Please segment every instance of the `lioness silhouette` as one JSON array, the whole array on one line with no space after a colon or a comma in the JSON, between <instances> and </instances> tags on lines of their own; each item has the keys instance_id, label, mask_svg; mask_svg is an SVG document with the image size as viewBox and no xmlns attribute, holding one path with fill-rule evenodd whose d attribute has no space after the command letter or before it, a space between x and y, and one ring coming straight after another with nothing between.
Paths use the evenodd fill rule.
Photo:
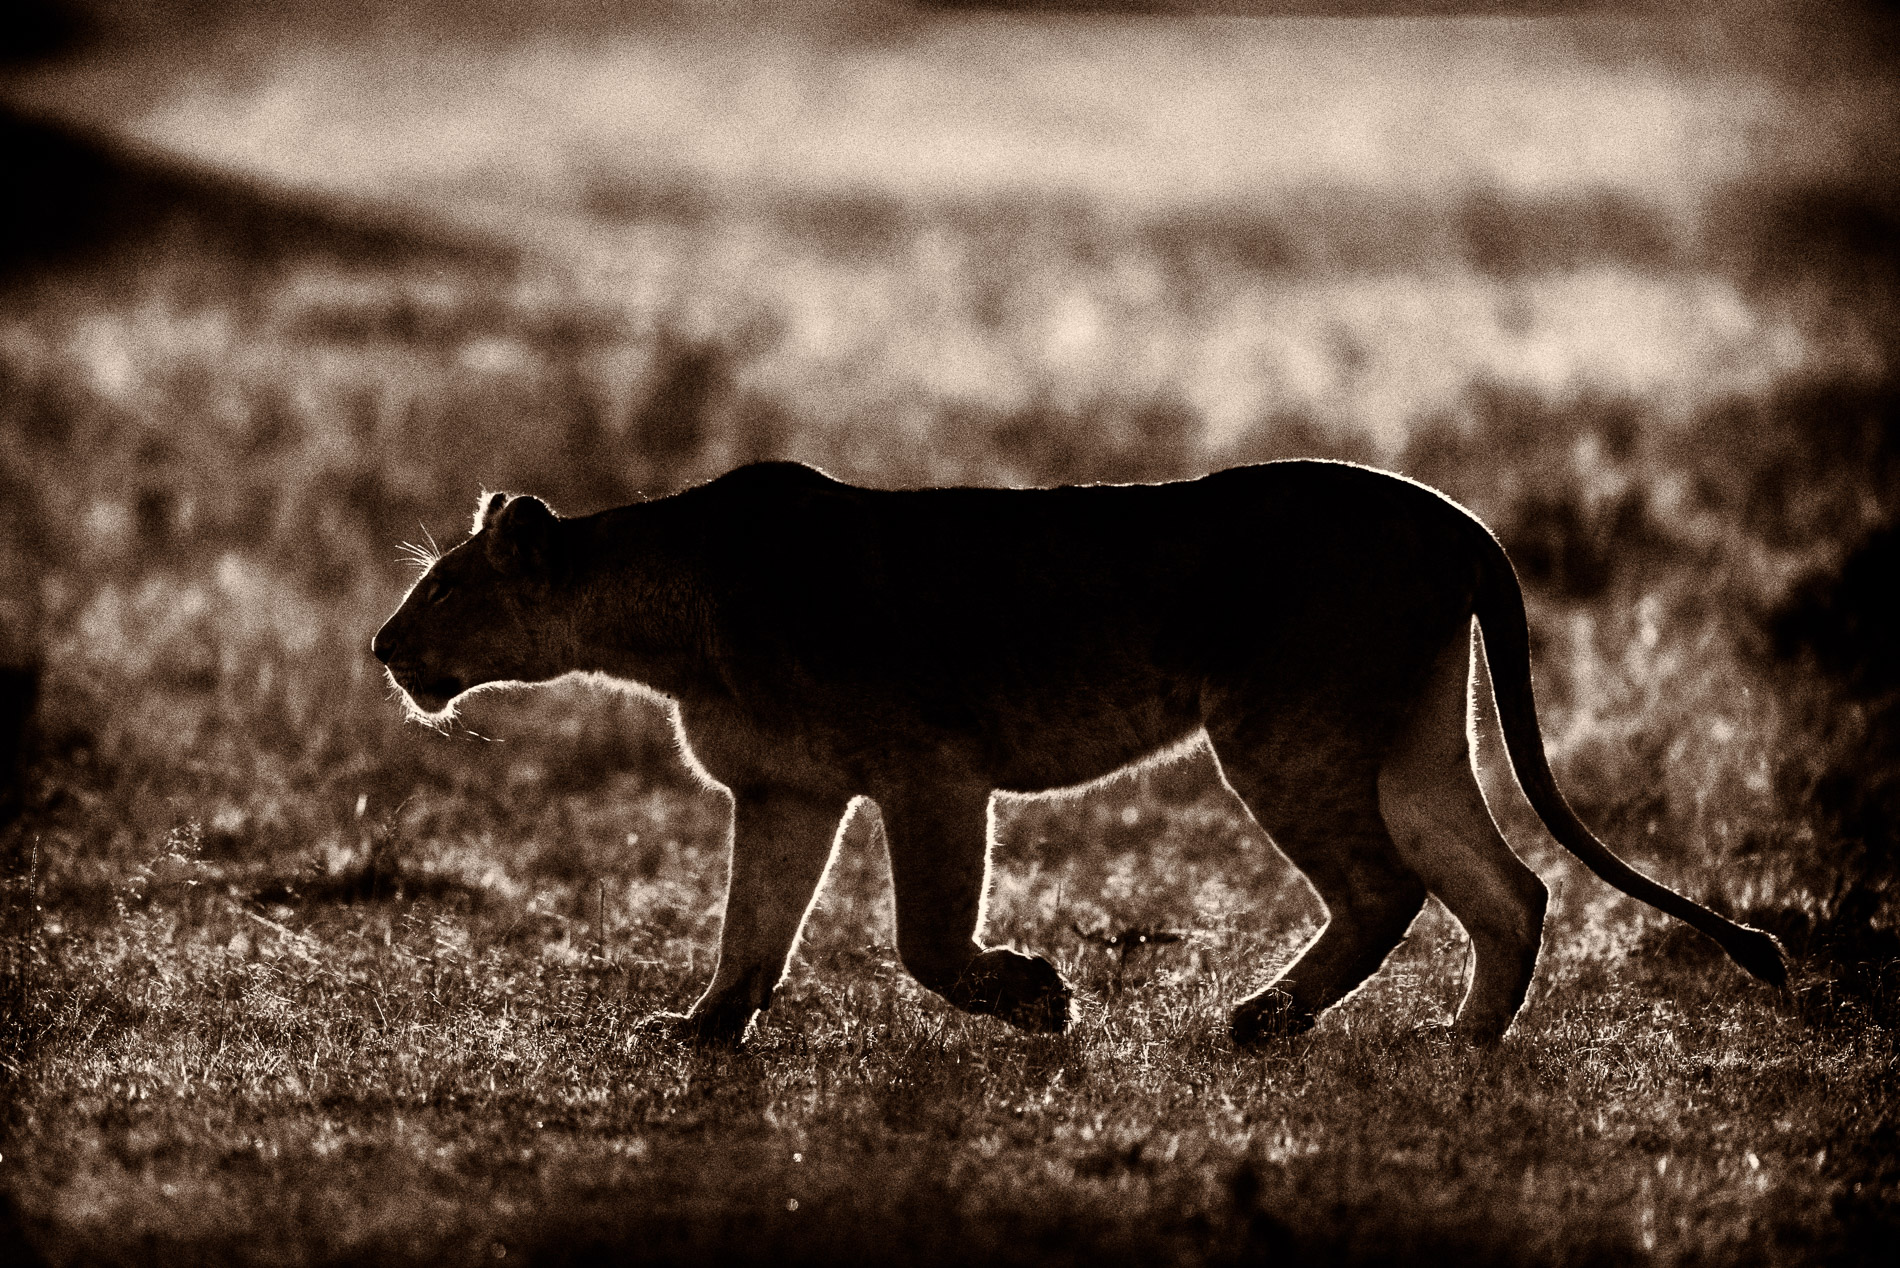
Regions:
<instances>
[{"instance_id":1,"label":"lioness silhouette","mask_svg":"<svg viewBox=\"0 0 1900 1268\"><path fill-rule=\"evenodd\" d=\"M1525 998L1540 946L1547 890L1497 833L1472 771L1469 729L1474 617L1490 669L1506 751L1523 792L1556 839L1610 884L1691 924L1759 979L1785 982L1778 944L1634 872L1585 828L1555 785L1537 727L1523 596L1502 546L1468 511L1420 483L1353 464L1289 460L1161 485L887 491L851 487L801 464L757 463L677 494L584 517L560 518L533 496L484 495L469 538L433 561L371 645L417 713L441 719L472 689L590 673L665 696L689 760L733 797L730 881L713 982L680 1023L699 1039L736 1044L779 982L849 806L860 796L877 802L888 839L900 958L917 980L959 1007L1036 1031L1061 1031L1069 1020L1071 991L1048 960L982 941L994 794L1079 786L1205 733L1229 785L1326 904L1328 923L1279 978L1235 1008L1233 1038L1251 1044L1304 1029L1377 970L1432 893L1469 933L1475 958L1454 1029L1480 1043L1502 1037Z\"/></svg>"}]
</instances>

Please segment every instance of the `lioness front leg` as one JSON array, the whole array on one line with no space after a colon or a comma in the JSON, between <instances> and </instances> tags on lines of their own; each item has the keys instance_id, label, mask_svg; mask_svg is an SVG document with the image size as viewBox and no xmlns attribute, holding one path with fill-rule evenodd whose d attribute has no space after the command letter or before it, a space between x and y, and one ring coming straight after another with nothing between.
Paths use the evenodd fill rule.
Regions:
<instances>
[{"instance_id":1,"label":"lioness front leg","mask_svg":"<svg viewBox=\"0 0 1900 1268\"><path fill-rule=\"evenodd\" d=\"M847 803L780 786L735 788L731 858L718 961L712 983L686 1016L689 1033L700 1041L738 1045L755 1013L768 1007L773 992L782 977L803 922L833 849Z\"/></svg>"},{"instance_id":2,"label":"lioness front leg","mask_svg":"<svg viewBox=\"0 0 1900 1268\"><path fill-rule=\"evenodd\" d=\"M1063 1032L1068 1022L1071 991L1047 959L981 943L990 843L989 788L965 787L880 796L895 897L898 949L906 968L918 982L967 1012L994 1015L1021 1028L1041 1032Z\"/></svg>"}]
</instances>

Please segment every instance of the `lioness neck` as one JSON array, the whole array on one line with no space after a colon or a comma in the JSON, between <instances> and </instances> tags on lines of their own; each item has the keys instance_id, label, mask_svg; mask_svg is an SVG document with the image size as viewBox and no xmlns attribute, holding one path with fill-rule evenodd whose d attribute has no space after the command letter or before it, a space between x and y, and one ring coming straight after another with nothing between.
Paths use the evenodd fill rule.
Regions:
<instances>
[{"instance_id":1,"label":"lioness neck","mask_svg":"<svg viewBox=\"0 0 1900 1268\"><path fill-rule=\"evenodd\" d=\"M600 673L675 696L696 694L708 676L708 617L697 557L664 512L665 502L622 507L572 521L573 562L579 566L574 579L574 670Z\"/></svg>"}]
</instances>

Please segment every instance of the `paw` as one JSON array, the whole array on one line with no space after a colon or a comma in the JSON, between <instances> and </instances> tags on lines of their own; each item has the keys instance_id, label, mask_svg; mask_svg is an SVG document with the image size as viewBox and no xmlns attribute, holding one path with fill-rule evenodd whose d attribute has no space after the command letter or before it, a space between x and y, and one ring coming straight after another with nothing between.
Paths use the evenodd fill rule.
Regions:
<instances>
[{"instance_id":1,"label":"paw","mask_svg":"<svg viewBox=\"0 0 1900 1268\"><path fill-rule=\"evenodd\" d=\"M948 995L951 1002L969 1012L993 1015L1021 1029L1039 1033L1063 1033L1069 1021L1071 990L1048 960L994 947L975 956Z\"/></svg>"},{"instance_id":2,"label":"paw","mask_svg":"<svg viewBox=\"0 0 1900 1268\"><path fill-rule=\"evenodd\" d=\"M1315 1015L1302 1009L1288 992L1272 988L1242 1002L1234 1012L1231 1032L1234 1043L1240 1047L1262 1046L1303 1033L1313 1027L1317 1020Z\"/></svg>"},{"instance_id":3,"label":"paw","mask_svg":"<svg viewBox=\"0 0 1900 1268\"><path fill-rule=\"evenodd\" d=\"M735 1010L699 1010L686 1014L668 1012L656 1013L645 1018L634 1026L635 1035L655 1041L697 1048L740 1049L752 1012L748 1007L742 1016L734 1017Z\"/></svg>"},{"instance_id":4,"label":"paw","mask_svg":"<svg viewBox=\"0 0 1900 1268\"><path fill-rule=\"evenodd\" d=\"M1473 1049L1493 1049L1500 1045L1513 1020L1514 1016L1496 1017L1461 1017L1445 1031L1450 1041L1457 1045Z\"/></svg>"}]
</instances>

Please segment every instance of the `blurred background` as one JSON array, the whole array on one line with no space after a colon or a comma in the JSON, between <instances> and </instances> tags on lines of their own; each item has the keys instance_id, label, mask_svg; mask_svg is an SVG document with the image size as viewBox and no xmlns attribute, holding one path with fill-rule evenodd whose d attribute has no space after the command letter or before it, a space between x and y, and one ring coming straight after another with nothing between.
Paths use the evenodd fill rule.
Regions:
<instances>
[{"instance_id":1,"label":"blurred background","mask_svg":"<svg viewBox=\"0 0 1900 1268\"><path fill-rule=\"evenodd\" d=\"M453 738L406 727L365 647L412 577L401 542L458 539L480 488L532 489L573 514L674 490L754 458L796 458L872 486L1158 480L1296 454L1360 459L1413 474L1464 500L1503 535L1532 594L1547 735L1566 787L1616 846L1807 947L1853 934L1846 960L1888 962L1896 814L1896 316L1896 125L1890 6L1798 0L1710 4L1255 3L1039 4L527 0L15 0L0 25L0 716L11 849L43 895L98 910L135 863L186 841L236 894L486 893L526 884L583 896L607 869L627 928L682 839L716 848L718 804L692 788L650 706L576 689L478 700ZM1120 831L1124 811L1021 808L1018 858ZM1218 796L1204 766L1174 799Z\"/></svg>"}]
</instances>

